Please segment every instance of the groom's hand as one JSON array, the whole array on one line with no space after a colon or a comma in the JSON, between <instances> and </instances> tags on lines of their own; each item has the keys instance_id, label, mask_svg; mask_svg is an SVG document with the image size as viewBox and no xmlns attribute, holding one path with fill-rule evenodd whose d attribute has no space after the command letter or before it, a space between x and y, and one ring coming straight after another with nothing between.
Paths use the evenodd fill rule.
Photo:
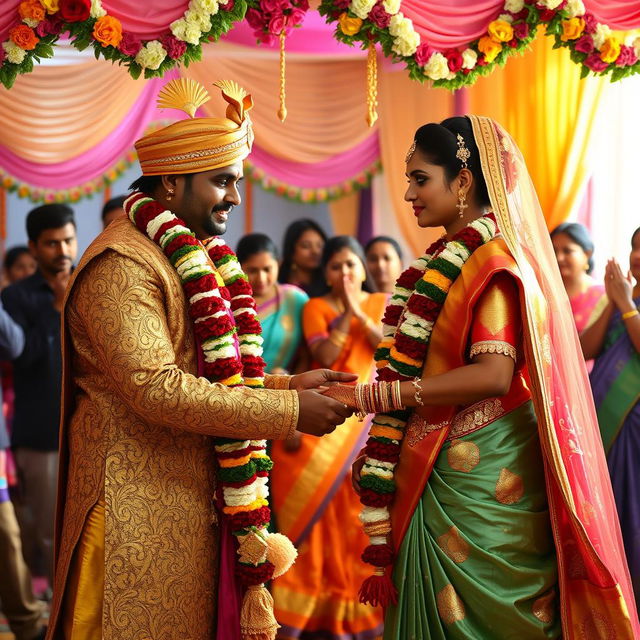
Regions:
<instances>
[{"instance_id":1,"label":"groom's hand","mask_svg":"<svg viewBox=\"0 0 640 640\"><path fill-rule=\"evenodd\" d=\"M345 404L323 395L319 390L309 390L298 391L299 405L299 414L297 430L304 433L316 436L321 436L330 433L354 412Z\"/></svg>"},{"instance_id":2,"label":"groom's hand","mask_svg":"<svg viewBox=\"0 0 640 640\"><path fill-rule=\"evenodd\" d=\"M290 382L290 388L299 391L310 389L321 389L324 387L341 382L344 383L355 382L357 379L357 375L343 372L336 372L329 369L317 369L293 376Z\"/></svg>"}]
</instances>

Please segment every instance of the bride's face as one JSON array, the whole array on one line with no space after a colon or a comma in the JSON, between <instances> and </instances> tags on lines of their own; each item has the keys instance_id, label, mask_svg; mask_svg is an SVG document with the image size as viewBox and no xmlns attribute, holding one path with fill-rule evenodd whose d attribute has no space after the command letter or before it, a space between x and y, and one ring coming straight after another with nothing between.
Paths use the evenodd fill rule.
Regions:
<instances>
[{"instance_id":1,"label":"bride's face","mask_svg":"<svg viewBox=\"0 0 640 640\"><path fill-rule=\"evenodd\" d=\"M423 228L442 226L446 227L455 222L460 215L456 206L458 202L457 192L458 188L458 177L449 184L443 167L428 162L421 153L419 149L416 149L409 161L406 168L408 187L405 194L405 200L411 204L419 226Z\"/></svg>"}]
</instances>

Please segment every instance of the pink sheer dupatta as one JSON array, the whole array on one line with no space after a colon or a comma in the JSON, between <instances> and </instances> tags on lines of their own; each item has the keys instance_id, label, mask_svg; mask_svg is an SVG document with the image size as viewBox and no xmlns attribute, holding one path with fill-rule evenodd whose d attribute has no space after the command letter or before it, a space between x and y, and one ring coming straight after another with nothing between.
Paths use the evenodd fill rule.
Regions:
<instances>
[{"instance_id":1,"label":"pink sheer dupatta","mask_svg":"<svg viewBox=\"0 0 640 640\"><path fill-rule=\"evenodd\" d=\"M640 629L614 500L589 383L568 299L562 283L544 219L522 155L512 139L500 126L489 118L470 116L492 205L503 237L519 268L524 286L523 320L526 353L533 400L538 420L553 530L558 556L559 585L564 638L640 638Z\"/></svg>"}]
</instances>

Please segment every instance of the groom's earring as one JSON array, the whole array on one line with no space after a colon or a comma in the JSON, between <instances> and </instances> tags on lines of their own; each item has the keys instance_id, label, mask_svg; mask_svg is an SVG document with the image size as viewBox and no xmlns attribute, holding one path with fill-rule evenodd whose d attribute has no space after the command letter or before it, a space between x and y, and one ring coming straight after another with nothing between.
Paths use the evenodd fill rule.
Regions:
<instances>
[{"instance_id":1,"label":"groom's earring","mask_svg":"<svg viewBox=\"0 0 640 640\"><path fill-rule=\"evenodd\" d=\"M171 201L174 195L174 189L170 188L167 191L166 195L166 199L167 201Z\"/></svg>"},{"instance_id":2,"label":"groom's earring","mask_svg":"<svg viewBox=\"0 0 640 640\"><path fill-rule=\"evenodd\" d=\"M456 205L459 211L459 217L463 219L464 211L468 206L466 202L466 195L463 189L461 187L458 192L458 204Z\"/></svg>"}]
</instances>

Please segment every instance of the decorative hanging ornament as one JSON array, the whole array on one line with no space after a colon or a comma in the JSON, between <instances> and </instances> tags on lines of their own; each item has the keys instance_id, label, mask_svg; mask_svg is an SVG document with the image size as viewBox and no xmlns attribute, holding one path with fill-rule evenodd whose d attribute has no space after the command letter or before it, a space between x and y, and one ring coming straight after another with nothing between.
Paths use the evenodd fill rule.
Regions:
<instances>
[{"instance_id":1,"label":"decorative hanging ornament","mask_svg":"<svg viewBox=\"0 0 640 640\"><path fill-rule=\"evenodd\" d=\"M286 72L285 49L286 32L284 28L279 35L280 49L279 63L280 67L280 107L278 113L278 117L282 123L284 122L287 116L286 101Z\"/></svg>"},{"instance_id":2,"label":"decorative hanging ornament","mask_svg":"<svg viewBox=\"0 0 640 640\"><path fill-rule=\"evenodd\" d=\"M377 111L377 54L374 42L371 41L368 48L367 65L367 115L366 119L369 127L372 127L377 120L378 116Z\"/></svg>"}]
</instances>

